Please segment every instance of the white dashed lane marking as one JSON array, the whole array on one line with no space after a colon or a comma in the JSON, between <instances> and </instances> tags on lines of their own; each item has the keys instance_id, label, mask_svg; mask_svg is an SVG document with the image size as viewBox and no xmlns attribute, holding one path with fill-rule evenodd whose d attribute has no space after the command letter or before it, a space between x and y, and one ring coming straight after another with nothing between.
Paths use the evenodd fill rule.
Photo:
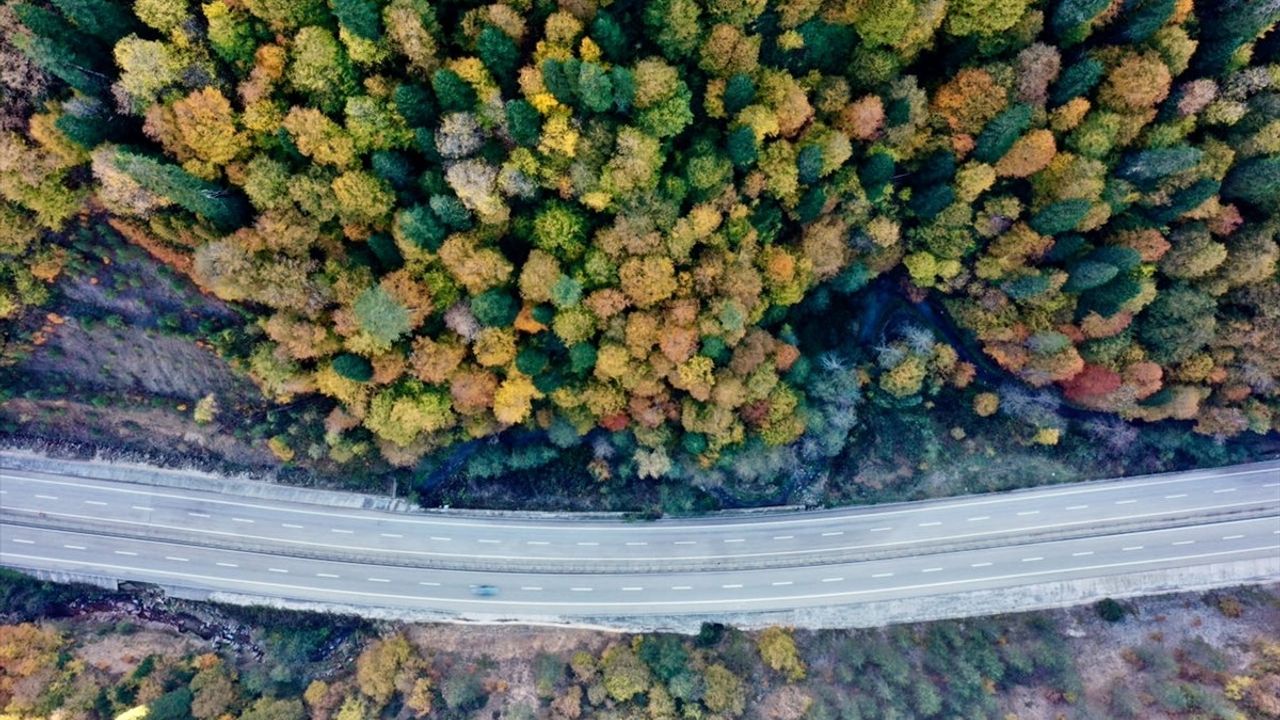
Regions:
<instances>
[{"instance_id":1,"label":"white dashed lane marking","mask_svg":"<svg viewBox=\"0 0 1280 720\"><path fill-rule=\"evenodd\" d=\"M1176 499L1188 497L1187 493L1179 493L1177 494L1173 494L1164 496L1164 499Z\"/></svg>"},{"instance_id":2,"label":"white dashed lane marking","mask_svg":"<svg viewBox=\"0 0 1280 720\"><path fill-rule=\"evenodd\" d=\"M1242 539L1246 536L1239 534L1234 535L1222 536L1222 540L1226 541L1233 540Z\"/></svg>"},{"instance_id":3,"label":"white dashed lane marking","mask_svg":"<svg viewBox=\"0 0 1280 720\"><path fill-rule=\"evenodd\" d=\"M868 532L880 532L889 531L893 529L892 527L887 526L881 527L870 528Z\"/></svg>"},{"instance_id":4,"label":"white dashed lane marking","mask_svg":"<svg viewBox=\"0 0 1280 720\"><path fill-rule=\"evenodd\" d=\"M296 524L286 523L281 523L282 527L293 529L301 529L304 527Z\"/></svg>"},{"instance_id":5,"label":"white dashed lane marking","mask_svg":"<svg viewBox=\"0 0 1280 720\"><path fill-rule=\"evenodd\" d=\"M1235 492L1237 491L1237 488L1232 487L1232 488L1219 489L1213 490L1213 494L1221 494Z\"/></svg>"},{"instance_id":6,"label":"white dashed lane marking","mask_svg":"<svg viewBox=\"0 0 1280 720\"><path fill-rule=\"evenodd\" d=\"M1016 513L1018 517L1019 516L1028 516L1040 514L1040 510L1031 510L1029 511L1023 511Z\"/></svg>"},{"instance_id":7,"label":"white dashed lane marking","mask_svg":"<svg viewBox=\"0 0 1280 720\"><path fill-rule=\"evenodd\" d=\"M234 563L222 562L216 562L217 566L233 568L239 568L238 564Z\"/></svg>"},{"instance_id":8,"label":"white dashed lane marking","mask_svg":"<svg viewBox=\"0 0 1280 720\"><path fill-rule=\"evenodd\" d=\"M1136 503L1138 501L1135 499L1128 499L1124 500L1119 500L1114 502L1115 505L1124 505Z\"/></svg>"},{"instance_id":9,"label":"white dashed lane marking","mask_svg":"<svg viewBox=\"0 0 1280 720\"><path fill-rule=\"evenodd\" d=\"M283 574L287 574L289 572L287 569L273 568L267 568L268 571L271 572Z\"/></svg>"},{"instance_id":10,"label":"white dashed lane marking","mask_svg":"<svg viewBox=\"0 0 1280 720\"><path fill-rule=\"evenodd\" d=\"M929 527L940 526L942 523L939 521L932 521L926 522L918 523L918 527Z\"/></svg>"},{"instance_id":11,"label":"white dashed lane marking","mask_svg":"<svg viewBox=\"0 0 1280 720\"><path fill-rule=\"evenodd\" d=\"M876 573L871 576L873 578L884 578L891 577L895 574L892 572L883 572L879 573Z\"/></svg>"},{"instance_id":12,"label":"white dashed lane marking","mask_svg":"<svg viewBox=\"0 0 1280 720\"><path fill-rule=\"evenodd\" d=\"M522 586L519 588L523 591L541 591L543 587L537 586Z\"/></svg>"},{"instance_id":13,"label":"white dashed lane marking","mask_svg":"<svg viewBox=\"0 0 1280 720\"><path fill-rule=\"evenodd\" d=\"M251 519L242 518L238 517L231 517L232 521L235 522L249 524L253 524L255 521Z\"/></svg>"},{"instance_id":14,"label":"white dashed lane marking","mask_svg":"<svg viewBox=\"0 0 1280 720\"><path fill-rule=\"evenodd\" d=\"M18 538L14 538L12 542L20 544L35 545L34 541L27 539Z\"/></svg>"},{"instance_id":15,"label":"white dashed lane marking","mask_svg":"<svg viewBox=\"0 0 1280 720\"><path fill-rule=\"evenodd\" d=\"M771 583L772 586L788 586L793 584L793 581L776 581Z\"/></svg>"},{"instance_id":16,"label":"white dashed lane marking","mask_svg":"<svg viewBox=\"0 0 1280 720\"><path fill-rule=\"evenodd\" d=\"M84 504L96 506L105 506L109 504L103 501L91 500L84 500Z\"/></svg>"},{"instance_id":17,"label":"white dashed lane marking","mask_svg":"<svg viewBox=\"0 0 1280 720\"><path fill-rule=\"evenodd\" d=\"M744 586L741 584L723 584L721 587L724 589L738 589Z\"/></svg>"},{"instance_id":18,"label":"white dashed lane marking","mask_svg":"<svg viewBox=\"0 0 1280 720\"><path fill-rule=\"evenodd\" d=\"M569 589L573 592L589 592L593 591L593 588L589 587L572 587Z\"/></svg>"},{"instance_id":19,"label":"white dashed lane marking","mask_svg":"<svg viewBox=\"0 0 1280 720\"><path fill-rule=\"evenodd\" d=\"M934 568L926 568L921 570L922 573L930 573L939 572L944 568L936 567Z\"/></svg>"},{"instance_id":20,"label":"white dashed lane marking","mask_svg":"<svg viewBox=\"0 0 1280 720\"><path fill-rule=\"evenodd\" d=\"M622 591L632 592L637 591L642 591L644 587L633 586L621 587Z\"/></svg>"},{"instance_id":21,"label":"white dashed lane marking","mask_svg":"<svg viewBox=\"0 0 1280 720\"><path fill-rule=\"evenodd\" d=\"M45 494L35 494L34 497L38 499L58 500L58 497Z\"/></svg>"},{"instance_id":22,"label":"white dashed lane marking","mask_svg":"<svg viewBox=\"0 0 1280 720\"><path fill-rule=\"evenodd\" d=\"M384 578L367 578L367 582L388 583L391 580Z\"/></svg>"},{"instance_id":23,"label":"white dashed lane marking","mask_svg":"<svg viewBox=\"0 0 1280 720\"><path fill-rule=\"evenodd\" d=\"M821 535L824 537L842 536L845 533L842 531L833 531L829 532L823 532Z\"/></svg>"},{"instance_id":24,"label":"white dashed lane marking","mask_svg":"<svg viewBox=\"0 0 1280 720\"><path fill-rule=\"evenodd\" d=\"M316 577L331 578L335 579L341 577L338 575L329 573L325 573L317 572Z\"/></svg>"},{"instance_id":25,"label":"white dashed lane marking","mask_svg":"<svg viewBox=\"0 0 1280 720\"><path fill-rule=\"evenodd\" d=\"M347 529L331 528L331 532L339 534L354 534L354 531Z\"/></svg>"},{"instance_id":26,"label":"white dashed lane marking","mask_svg":"<svg viewBox=\"0 0 1280 720\"><path fill-rule=\"evenodd\" d=\"M192 511L188 511L187 514L192 517L203 518L208 518L211 516L206 513Z\"/></svg>"},{"instance_id":27,"label":"white dashed lane marking","mask_svg":"<svg viewBox=\"0 0 1280 720\"><path fill-rule=\"evenodd\" d=\"M973 522L989 520L990 516L983 515L985 516L978 516L967 518L967 522Z\"/></svg>"},{"instance_id":28,"label":"white dashed lane marking","mask_svg":"<svg viewBox=\"0 0 1280 720\"><path fill-rule=\"evenodd\" d=\"M137 510L145 512L152 512L154 509L148 506L132 505L131 509Z\"/></svg>"},{"instance_id":29,"label":"white dashed lane marking","mask_svg":"<svg viewBox=\"0 0 1280 720\"><path fill-rule=\"evenodd\" d=\"M189 559L187 558L175 556L165 556L164 559L177 562L189 562Z\"/></svg>"},{"instance_id":30,"label":"white dashed lane marking","mask_svg":"<svg viewBox=\"0 0 1280 720\"><path fill-rule=\"evenodd\" d=\"M1074 510L1081 510L1086 509L1089 507L1086 503L1085 505L1075 505L1064 508L1069 511Z\"/></svg>"},{"instance_id":31,"label":"white dashed lane marking","mask_svg":"<svg viewBox=\"0 0 1280 720\"><path fill-rule=\"evenodd\" d=\"M1183 540L1181 541L1176 541L1171 544L1175 546L1188 545L1195 544L1195 540Z\"/></svg>"},{"instance_id":32,"label":"white dashed lane marking","mask_svg":"<svg viewBox=\"0 0 1280 720\"><path fill-rule=\"evenodd\" d=\"M1034 562L1043 560L1044 558L1040 556L1035 556L1033 557L1022 558L1020 562Z\"/></svg>"},{"instance_id":33,"label":"white dashed lane marking","mask_svg":"<svg viewBox=\"0 0 1280 720\"><path fill-rule=\"evenodd\" d=\"M132 551L119 550L115 550L114 553L118 555L129 556L137 556L137 553Z\"/></svg>"},{"instance_id":34,"label":"white dashed lane marking","mask_svg":"<svg viewBox=\"0 0 1280 720\"><path fill-rule=\"evenodd\" d=\"M387 533L380 533L380 537L393 538L403 538L403 534Z\"/></svg>"},{"instance_id":35,"label":"white dashed lane marking","mask_svg":"<svg viewBox=\"0 0 1280 720\"><path fill-rule=\"evenodd\" d=\"M67 549L78 550L86 550L85 546L76 545L70 544L64 544L63 547Z\"/></svg>"},{"instance_id":36,"label":"white dashed lane marking","mask_svg":"<svg viewBox=\"0 0 1280 720\"><path fill-rule=\"evenodd\" d=\"M836 582L840 582L845 579L842 577L831 577L827 578L822 578L820 582L827 583Z\"/></svg>"},{"instance_id":37,"label":"white dashed lane marking","mask_svg":"<svg viewBox=\"0 0 1280 720\"><path fill-rule=\"evenodd\" d=\"M1134 551L1141 550L1145 547L1141 545L1133 546L1122 547L1122 551Z\"/></svg>"},{"instance_id":38,"label":"white dashed lane marking","mask_svg":"<svg viewBox=\"0 0 1280 720\"><path fill-rule=\"evenodd\" d=\"M976 568L984 567L988 567L993 564L990 562L980 562L971 564L971 567Z\"/></svg>"},{"instance_id":39,"label":"white dashed lane marking","mask_svg":"<svg viewBox=\"0 0 1280 720\"><path fill-rule=\"evenodd\" d=\"M777 536L773 536L773 540L777 541L778 540L787 540L794 539L794 535L781 535Z\"/></svg>"},{"instance_id":40,"label":"white dashed lane marking","mask_svg":"<svg viewBox=\"0 0 1280 720\"><path fill-rule=\"evenodd\" d=\"M1080 557L1093 555L1095 553L1092 551L1082 551L1078 552L1071 553L1073 557Z\"/></svg>"}]
</instances>

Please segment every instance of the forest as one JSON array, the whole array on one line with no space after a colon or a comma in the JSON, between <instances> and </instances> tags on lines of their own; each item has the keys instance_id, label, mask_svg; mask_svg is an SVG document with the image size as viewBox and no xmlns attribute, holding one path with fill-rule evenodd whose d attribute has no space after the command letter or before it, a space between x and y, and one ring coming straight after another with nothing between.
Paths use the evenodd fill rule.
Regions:
<instances>
[{"instance_id":1,"label":"forest","mask_svg":"<svg viewBox=\"0 0 1280 720\"><path fill-rule=\"evenodd\" d=\"M467 446L465 472L478 479L542 466L571 451L596 480L670 478L732 484L797 464L818 468L864 449L859 433L874 417L959 398L975 423L997 415L1016 419L1020 443L1053 447L1062 434L1057 404L1123 422L1180 421L1216 440L1280 429L1280 17L1277 0L508 0L487 4L465 0L8 0L0 9L0 317L8 346L32 340L16 321L39 310L77 252L95 249L75 227L108 228L208 293L243 309L245 322L205 338L284 408L302 398L328 397L322 441L305 452L335 463L440 468L446 450ZM938 322L870 322L890 294L899 305L929 308ZM283 461L299 452L283 434L269 441Z\"/></svg>"}]
</instances>

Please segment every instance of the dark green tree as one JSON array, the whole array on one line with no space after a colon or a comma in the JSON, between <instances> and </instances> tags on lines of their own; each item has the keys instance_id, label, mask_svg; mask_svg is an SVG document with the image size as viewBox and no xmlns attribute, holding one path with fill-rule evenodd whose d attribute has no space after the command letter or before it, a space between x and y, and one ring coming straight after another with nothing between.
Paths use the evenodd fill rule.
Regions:
<instances>
[{"instance_id":1,"label":"dark green tree","mask_svg":"<svg viewBox=\"0 0 1280 720\"><path fill-rule=\"evenodd\" d=\"M221 230L229 231L245 223L248 216L248 204L237 191L231 190L197 178L178 166L162 162L133 150L121 147L114 153L114 163L118 169L132 178L143 187L171 201L185 209L207 220Z\"/></svg>"}]
</instances>

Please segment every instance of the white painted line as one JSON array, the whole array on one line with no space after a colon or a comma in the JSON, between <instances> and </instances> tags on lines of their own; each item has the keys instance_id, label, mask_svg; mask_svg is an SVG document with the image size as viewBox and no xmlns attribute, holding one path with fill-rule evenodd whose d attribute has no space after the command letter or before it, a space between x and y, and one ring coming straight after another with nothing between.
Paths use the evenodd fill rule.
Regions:
<instances>
[{"instance_id":1,"label":"white painted line","mask_svg":"<svg viewBox=\"0 0 1280 720\"><path fill-rule=\"evenodd\" d=\"M1086 505L1077 505L1069 506L1064 509L1068 510L1079 510L1086 509L1090 506Z\"/></svg>"},{"instance_id":2,"label":"white painted line","mask_svg":"<svg viewBox=\"0 0 1280 720\"><path fill-rule=\"evenodd\" d=\"M354 534L354 531L347 529L331 528L331 532L339 534Z\"/></svg>"},{"instance_id":3,"label":"white painted line","mask_svg":"<svg viewBox=\"0 0 1280 720\"><path fill-rule=\"evenodd\" d=\"M316 577L331 578L339 578L339 576L335 574L327 573L321 573L320 572L316 573Z\"/></svg>"},{"instance_id":4,"label":"white painted line","mask_svg":"<svg viewBox=\"0 0 1280 720\"><path fill-rule=\"evenodd\" d=\"M34 541L28 539L14 538L12 542L20 544L35 545Z\"/></svg>"},{"instance_id":5,"label":"white painted line","mask_svg":"<svg viewBox=\"0 0 1280 720\"><path fill-rule=\"evenodd\" d=\"M793 581L776 581L771 583L772 586L788 586L793 584Z\"/></svg>"},{"instance_id":6,"label":"white painted line","mask_svg":"<svg viewBox=\"0 0 1280 720\"><path fill-rule=\"evenodd\" d=\"M389 579L381 578L367 578L367 582L389 583L390 581Z\"/></svg>"},{"instance_id":7,"label":"white painted line","mask_svg":"<svg viewBox=\"0 0 1280 720\"><path fill-rule=\"evenodd\" d=\"M879 573L876 573L871 576L873 578L884 578L891 577L895 574L892 572L883 572Z\"/></svg>"},{"instance_id":8,"label":"white painted line","mask_svg":"<svg viewBox=\"0 0 1280 720\"><path fill-rule=\"evenodd\" d=\"M253 524L255 521L251 519L236 517L231 517L232 521L235 522L247 524Z\"/></svg>"},{"instance_id":9,"label":"white painted line","mask_svg":"<svg viewBox=\"0 0 1280 720\"><path fill-rule=\"evenodd\" d=\"M840 536L845 533L842 531L832 531L830 532L823 532L821 535L824 537Z\"/></svg>"},{"instance_id":10,"label":"white painted line","mask_svg":"<svg viewBox=\"0 0 1280 720\"><path fill-rule=\"evenodd\" d=\"M1114 502L1115 505L1122 505L1133 504L1137 502L1137 499L1128 499L1124 500L1119 500Z\"/></svg>"},{"instance_id":11,"label":"white painted line","mask_svg":"<svg viewBox=\"0 0 1280 720\"><path fill-rule=\"evenodd\" d=\"M70 544L64 544L63 547L67 549L80 550L86 550L85 546L76 545Z\"/></svg>"},{"instance_id":12,"label":"white painted line","mask_svg":"<svg viewBox=\"0 0 1280 720\"><path fill-rule=\"evenodd\" d=\"M108 503L102 501L92 500L85 500L84 504L96 506L106 506Z\"/></svg>"},{"instance_id":13,"label":"white painted line","mask_svg":"<svg viewBox=\"0 0 1280 720\"><path fill-rule=\"evenodd\" d=\"M224 562L216 562L216 565L223 567L237 568L239 564Z\"/></svg>"},{"instance_id":14,"label":"white painted line","mask_svg":"<svg viewBox=\"0 0 1280 720\"><path fill-rule=\"evenodd\" d=\"M1212 490L1213 494L1220 494L1229 493L1237 491L1237 488L1233 487L1232 488L1218 489Z\"/></svg>"},{"instance_id":15,"label":"white painted line","mask_svg":"<svg viewBox=\"0 0 1280 720\"><path fill-rule=\"evenodd\" d=\"M487 539L483 538L481 539L477 539L477 542L483 544L498 544L501 542L496 539Z\"/></svg>"},{"instance_id":16,"label":"white painted line","mask_svg":"<svg viewBox=\"0 0 1280 720\"><path fill-rule=\"evenodd\" d=\"M286 574L289 572L287 569L271 568L267 568L268 572L272 572L277 573Z\"/></svg>"},{"instance_id":17,"label":"white painted line","mask_svg":"<svg viewBox=\"0 0 1280 720\"><path fill-rule=\"evenodd\" d=\"M1190 545L1196 542L1193 540L1182 540L1180 541L1176 541L1171 544L1175 546L1186 545Z\"/></svg>"},{"instance_id":18,"label":"white painted line","mask_svg":"<svg viewBox=\"0 0 1280 720\"><path fill-rule=\"evenodd\" d=\"M777 536L773 536L773 540L777 541L778 540L787 540L794 539L794 535L781 535Z\"/></svg>"},{"instance_id":19,"label":"white painted line","mask_svg":"<svg viewBox=\"0 0 1280 720\"><path fill-rule=\"evenodd\" d=\"M692 588L691 586L682 585L678 586L671 586L671 590L691 590Z\"/></svg>"},{"instance_id":20,"label":"white painted line","mask_svg":"<svg viewBox=\"0 0 1280 720\"><path fill-rule=\"evenodd\" d=\"M58 500L58 497L45 494L35 494L34 497L38 499Z\"/></svg>"},{"instance_id":21,"label":"white painted line","mask_svg":"<svg viewBox=\"0 0 1280 720\"><path fill-rule=\"evenodd\" d=\"M452 540L448 537L439 536L430 536L429 539L433 541L438 541L447 542Z\"/></svg>"},{"instance_id":22,"label":"white painted line","mask_svg":"<svg viewBox=\"0 0 1280 720\"><path fill-rule=\"evenodd\" d=\"M1036 515L1040 513L1040 510L1032 510L1028 511L1023 511L1015 513L1018 516L1025 516Z\"/></svg>"},{"instance_id":23,"label":"white painted line","mask_svg":"<svg viewBox=\"0 0 1280 720\"><path fill-rule=\"evenodd\" d=\"M380 537L393 538L403 538L403 534L387 533L380 533Z\"/></svg>"},{"instance_id":24,"label":"white painted line","mask_svg":"<svg viewBox=\"0 0 1280 720\"><path fill-rule=\"evenodd\" d=\"M646 546L649 544L646 542L626 542L625 545L630 546Z\"/></svg>"},{"instance_id":25,"label":"white painted line","mask_svg":"<svg viewBox=\"0 0 1280 720\"><path fill-rule=\"evenodd\" d=\"M1034 556L1032 557L1021 558L1021 562L1033 562L1040 561L1044 559L1042 556Z\"/></svg>"},{"instance_id":26,"label":"white painted line","mask_svg":"<svg viewBox=\"0 0 1280 720\"><path fill-rule=\"evenodd\" d=\"M172 561L181 562L189 562L188 558L173 556L165 556L164 559Z\"/></svg>"},{"instance_id":27,"label":"white painted line","mask_svg":"<svg viewBox=\"0 0 1280 720\"><path fill-rule=\"evenodd\" d=\"M1275 482L1271 483L1267 483L1262 485L1262 487L1266 488L1275 487L1280 487L1280 482Z\"/></svg>"},{"instance_id":28,"label":"white painted line","mask_svg":"<svg viewBox=\"0 0 1280 720\"><path fill-rule=\"evenodd\" d=\"M209 514L200 512L188 511L187 514L192 517L203 518L209 518L210 516Z\"/></svg>"},{"instance_id":29,"label":"white painted line","mask_svg":"<svg viewBox=\"0 0 1280 720\"><path fill-rule=\"evenodd\" d=\"M1072 557L1080 557L1093 555L1095 551L1080 551L1082 552L1076 552L1072 553Z\"/></svg>"},{"instance_id":30,"label":"white painted line","mask_svg":"<svg viewBox=\"0 0 1280 720\"><path fill-rule=\"evenodd\" d=\"M541 591L543 587L535 586L521 586L520 589L524 591Z\"/></svg>"},{"instance_id":31,"label":"white painted line","mask_svg":"<svg viewBox=\"0 0 1280 720\"><path fill-rule=\"evenodd\" d=\"M674 545L695 545L697 541L674 541Z\"/></svg>"},{"instance_id":32,"label":"white painted line","mask_svg":"<svg viewBox=\"0 0 1280 720\"><path fill-rule=\"evenodd\" d=\"M131 505L131 509L147 512L152 512L153 508L147 506Z\"/></svg>"},{"instance_id":33,"label":"white painted line","mask_svg":"<svg viewBox=\"0 0 1280 720\"><path fill-rule=\"evenodd\" d=\"M928 522L918 523L918 527L927 527L940 526L942 523L939 521L932 521Z\"/></svg>"},{"instance_id":34,"label":"white painted line","mask_svg":"<svg viewBox=\"0 0 1280 720\"><path fill-rule=\"evenodd\" d=\"M439 582L425 581L421 581L417 584L425 586L439 586L440 584Z\"/></svg>"},{"instance_id":35,"label":"white painted line","mask_svg":"<svg viewBox=\"0 0 1280 720\"><path fill-rule=\"evenodd\" d=\"M304 527L296 524L286 523L282 523L282 527L294 529L301 529Z\"/></svg>"},{"instance_id":36,"label":"white painted line","mask_svg":"<svg viewBox=\"0 0 1280 720\"><path fill-rule=\"evenodd\" d=\"M1175 499L1188 497L1188 494L1184 493L1165 495L1163 499Z\"/></svg>"},{"instance_id":37,"label":"white painted line","mask_svg":"<svg viewBox=\"0 0 1280 720\"><path fill-rule=\"evenodd\" d=\"M939 572L944 568L936 567L934 568L926 568L921 570L922 573L928 573Z\"/></svg>"},{"instance_id":38,"label":"white painted line","mask_svg":"<svg viewBox=\"0 0 1280 720\"><path fill-rule=\"evenodd\" d=\"M989 520L991 516L982 515L984 516L978 516L967 518L967 522L973 522Z\"/></svg>"},{"instance_id":39,"label":"white painted line","mask_svg":"<svg viewBox=\"0 0 1280 720\"><path fill-rule=\"evenodd\" d=\"M1145 547L1141 545L1133 546L1122 547L1122 551L1132 551L1141 550Z\"/></svg>"},{"instance_id":40,"label":"white painted line","mask_svg":"<svg viewBox=\"0 0 1280 720\"><path fill-rule=\"evenodd\" d=\"M1241 534L1233 534L1235 535L1222 536L1222 540L1226 541L1239 539L1243 539L1245 536Z\"/></svg>"},{"instance_id":41,"label":"white painted line","mask_svg":"<svg viewBox=\"0 0 1280 720\"><path fill-rule=\"evenodd\" d=\"M886 526L884 527L869 528L869 532L880 532L889 531L893 529L892 527Z\"/></svg>"},{"instance_id":42,"label":"white painted line","mask_svg":"<svg viewBox=\"0 0 1280 720\"><path fill-rule=\"evenodd\" d=\"M137 553L132 551L118 550L114 551L114 553L119 555L128 556L137 556Z\"/></svg>"},{"instance_id":43,"label":"white painted line","mask_svg":"<svg viewBox=\"0 0 1280 720\"><path fill-rule=\"evenodd\" d=\"M6 490L0 490L0 495L8 494L8 491Z\"/></svg>"},{"instance_id":44,"label":"white painted line","mask_svg":"<svg viewBox=\"0 0 1280 720\"><path fill-rule=\"evenodd\" d=\"M820 582L827 583L836 582L840 582L845 579L842 577L831 577L827 578L822 578Z\"/></svg>"},{"instance_id":45,"label":"white painted line","mask_svg":"<svg viewBox=\"0 0 1280 720\"><path fill-rule=\"evenodd\" d=\"M739 589L744 586L741 584L723 584L721 587L724 589Z\"/></svg>"},{"instance_id":46,"label":"white painted line","mask_svg":"<svg viewBox=\"0 0 1280 720\"><path fill-rule=\"evenodd\" d=\"M724 539L723 542L726 543L742 543L746 540L742 538L732 538L730 539Z\"/></svg>"},{"instance_id":47,"label":"white painted line","mask_svg":"<svg viewBox=\"0 0 1280 720\"><path fill-rule=\"evenodd\" d=\"M583 542L577 542L576 545L581 546L599 546L599 542L589 541Z\"/></svg>"},{"instance_id":48,"label":"white painted line","mask_svg":"<svg viewBox=\"0 0 1280 720\"><path fill-rule=\"evenodd\" d=\"M593 588L589 587L571 587L569 591L576 592L589 592L593 591Z\"/></svg>"},{"instance_id":49,"label":"white painted line","mask_svg":"<svg viewBox=\"0 0 1280 720\"><path fill-rule=\"evenodd\" d=\"M633 586L621 587L622 591L632 592L637 591L642 591L644 587Z\"/></svg>"},{"instance_id":50,"label":"white painted line","mask_svg":"<svg viewBox=\"0 0 1280 720\"><path fill-rule=\"evenodd\" d=\"M527 546L528 545L543 546L551 544L547 541L526 541Z\"/></svg>"},{"instance_id":51,"label":"white painted line","mask_svg":"<svg viewBox=\"0 0 1280 720\"><path fill-rule=\"evenodd\" d=\"M971 567L975 568L992 566L992 562L980 562L971 564Z\"/></svg>"}]
</instances>

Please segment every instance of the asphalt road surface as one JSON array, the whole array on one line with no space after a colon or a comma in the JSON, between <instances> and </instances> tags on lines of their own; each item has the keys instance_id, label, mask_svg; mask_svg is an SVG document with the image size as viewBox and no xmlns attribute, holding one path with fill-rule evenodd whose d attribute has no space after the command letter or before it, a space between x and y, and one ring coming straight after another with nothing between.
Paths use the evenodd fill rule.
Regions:
<instances>
[{"instance_id":1,"label":"asphalt road surface","mask_svg":"<svg viewBox=\"0 0 1280 720\"><path fill-rule=\"evenodd\" d=\"M204 590L344 604L470 613L582 616L770 611L905 598L1280 556L1280 462L868 508L633 523L597 520L505 518L351 510L0 468L0 563L19 567L81 573ZM478 586L494 586L496 595L479 596Z\"/></svg>"}]
</instances>

